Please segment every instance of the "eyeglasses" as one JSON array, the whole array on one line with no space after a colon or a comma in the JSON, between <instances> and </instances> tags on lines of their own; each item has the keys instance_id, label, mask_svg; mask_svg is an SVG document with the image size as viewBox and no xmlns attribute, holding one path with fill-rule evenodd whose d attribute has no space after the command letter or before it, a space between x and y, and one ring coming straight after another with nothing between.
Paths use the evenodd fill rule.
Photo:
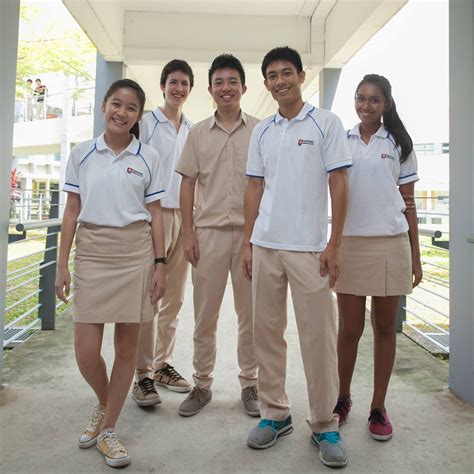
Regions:
<instances>
[{"instance_id":1,"label":"eyeglasses","mask_svg":"<svg viewBox=\"0 0 474 474\"><path fill-rule=\"evenodd\" d=\"M374 96L366 97L362 95L358 94L356 94L354 98L356 103L360 105L362 105L367 101L372 105L377 105L381 103L382 99L382 98L378 96Z\"/></svg>"}]
</instances>

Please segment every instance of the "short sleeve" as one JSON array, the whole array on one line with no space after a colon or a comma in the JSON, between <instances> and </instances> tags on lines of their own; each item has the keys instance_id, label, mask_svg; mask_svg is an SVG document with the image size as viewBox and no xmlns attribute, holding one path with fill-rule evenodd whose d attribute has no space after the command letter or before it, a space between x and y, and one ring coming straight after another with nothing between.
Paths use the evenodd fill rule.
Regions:
<instances>
[{"instance_id":1,"label":"short sleeve","mask_svg":"<svg viewBox=\"0 0 474 474\"><path fill-rule=\"evenodd\" d=\"M246 167L246 176L251 177L263 178L265 173L263 160L261 152L260 139L262 134L260 130L261 127L255 127L252 132L251 138L249 143L247 164Z\"/></svg>"},{"instance_id":2,"label":"short sleeve","mask_svg":"<svg viewBox=\"0 0 474 474\"><path fill-rule=\"evenodd\" d=\"M412 151L405 161L400 164L400 175L398 181L398 186L402 185L417 181L419 180L418 171L418 167L416 155L414 151Z\"/></svg>"},{"instance_id":3,"label":"short sleeve","mask_svg":"<svg viewBox=\"0 0 474 474\"><path fill-rule=\"evenodd\" d=\"M150 153L148 162L149 160L151 178L149 184L145 190L144 203L147 204L163 198L166 196L166 192L164 182L164 173L162 160L157 151L149 146L148 151Z\"/></svg>"},{"instance_id":4,"label":"short sleeve","mask_svg":"<svg viewBox=\"0 0 474 474\"><path fill-rule=\"evenodd\" d=\"M73 148L67 162L66 169L65 182L63 187L63 191L68 192L73 192L78 194L80 193L79 186L78 172L79 164L78 160L75 157L74 149Z\"/></svg>"},{"instance_id":5,"label":"short sleeve","mask_svg":"<svg viewBox=\"0 0 474 474\"><path fill-rule=\"evenodd\" d=\"M196 127L190 129L190 131L184 146L179 160L176 169L176 171L182 175L187 176L192 178L196 178L199 174L199 158L197 138L197 131Z\"/></svg>"},{"instance_id":6,"label":"short sleeve","mask_svg":"<svg viewBox=\"0 0 474 474\"><path fill-rule=\"evenodd\" d=\"M153 129L157 122L152 113L147 113L142 119L139 123L140 137L140 142L147 144L150 142Z\"/></svg>"},{"instance_id":7,"label":"short sleeve","mask_svg":"<svg viewBox=\"0 0 474 474\"><path fill-rule=\"evenodd\" d=\"M323 158L325 168L328 173L337 169L352 166L352 157L347 142L347 135L340 119L333 114L328 119L328 125L325 130L323 142L324 157Z\"/></svg>"}]
</instances>

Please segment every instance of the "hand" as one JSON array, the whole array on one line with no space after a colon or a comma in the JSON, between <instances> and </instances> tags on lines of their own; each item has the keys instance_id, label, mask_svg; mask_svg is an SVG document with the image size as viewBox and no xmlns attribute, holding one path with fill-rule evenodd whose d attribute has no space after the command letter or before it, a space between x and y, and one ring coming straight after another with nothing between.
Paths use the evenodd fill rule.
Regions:
<instances>
[{"instance_id":1,"label":"hand","mask_svg":"<svg viewBox=\"0 0 474 474\"><path fill-rule=\"evenodd\" d=\"M333 288L336 281L339 276L340 264L340 248L334 245L329 244L323 252L320 257L320 275L323 277L329 273L330 281L330 288Z\"/></svg>"},{"instance_id":2,"label":"hand","mask_svg":"<svg viewBox=\"0 0 474 474\"><path fill-rule=\"evenodd\" d=\"M60 268L58 267L56 276L55 285L56 296L62 301L67 304L69 300L68 300L70 293L70 286L71 280L70 273L68 268Z\"/></svg>"},{"instance_id":3,"label":"hand","mask_svg":"<svg viewBox=\"0 0 474 474\"><path fill-rule=\"evenodd\" d=\"M413 263L412 264L413 284L413 288L415 288L421 282L423 275L422 267L421 262L419 257L412 259Z\"/></svg>"},{"instance_id":4,"label":"hand","mask_svg":"<svg viewBox=\"0 0 474 474\"><path fill-rule=\"evenodd\" d=\"M197 266L198 261L200 257L198 240L194 232L190 232L192 233L183 236L183 247L185 259L195 267Z\"/></svg>"},{"instance_id":5,"label":"hand","mask_svg":"<svg viewBox=\"0 0 474 474\"><path fill-rule=\"evenodd\" d=\"M160 299L164 296L166 289L167 284L166 280L166 276L165 265L160 263L155 266L155 270L152 277L150 285L150 293L151 303L154 305Z\"/></svg>"},{"instance_id":6,"label":"hand","mask_svg":"<svg viewBox=\"0 0 474 474\"><path fill-rule=\"evenodd\" d=\"M247 280L251 281L252 279L252 245L251 243L247 243L243 245L242 254L242 268L244 276Z\"/></svg>"}]
</instances>

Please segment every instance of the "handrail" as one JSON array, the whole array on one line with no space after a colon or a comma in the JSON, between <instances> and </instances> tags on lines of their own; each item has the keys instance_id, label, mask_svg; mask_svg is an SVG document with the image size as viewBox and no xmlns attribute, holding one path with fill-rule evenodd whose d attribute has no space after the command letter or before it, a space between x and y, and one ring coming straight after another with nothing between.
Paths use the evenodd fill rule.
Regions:
<instances>
[{"instance_id":1,"label":"handrail","mask_svg":"<svg viewBox=\"0 0 474 474\"><path fill-rule=\"evenodd\" d=\"M442 232L439 230L435 230L423 228L419 228L418 231L419 235L420 235L433 238L438 238L438 239L442 237Z\"/></svg>"},{"instance_id":2,"label":"handrail","mask_svg":"<svg viewBox=\"0 0 474 474\"><path fill-rule=\"evenodd\" d=\"M55 219L50 219L38 221L28 221L21 223L16 224L15 228L19 232L23 232L29 230L33 230L56 226L60 226L62 223L62 218L57 218Z\"/></svg>"}]
</instances>

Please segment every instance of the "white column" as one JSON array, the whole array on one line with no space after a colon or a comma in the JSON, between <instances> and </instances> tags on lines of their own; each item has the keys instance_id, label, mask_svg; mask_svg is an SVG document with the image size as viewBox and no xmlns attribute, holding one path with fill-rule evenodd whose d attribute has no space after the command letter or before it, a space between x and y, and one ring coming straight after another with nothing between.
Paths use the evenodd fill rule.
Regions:
<instances>
[{"instance_id":1,"label":"white column","mask_svg":"<svg viewBox=\"0 0 474 474\"><path fill-rule=\"evenodd\" d=\"M104 129L104 125L101 110L103 99L110 85L114 82L123 78L124 74L124 67L122 62L108 62L97 52L96 67L95 101L94 122L94 137L96 137L102 133Z\"/></svg>"},{"instance_id":2,"label":"white column","mask_svg":"<svg viewBox=\"0 0 474 474\"><path fill-rule=\"evenodd\" d=\"M333 102L337 88L341 72L341 68L325 68L320 71L319 77L319 107L324 109L331 110Z\"/></svg>"},{"instance_id":3,"label":"white column","mask_svg":"<svg viewBox=\"0 0 474 474\"><path fill-rule=\"evenodd\" d=\"M0 117L2 117L2 125L0 129L0 250L0 340L2 353L0 357L0 388L3 384L3 351L6 295L5 291L6 285L8 238L9 206L10 176L12 161L13 131L13 123L15 103L16 66L17 58L20 0L1 0L0 5L0 54Z\"/></svg>"},{"instance_id":4,"label":"white column","mask_svg":"<svg viewBox=\"0 0 474 474\"><path fill-rule=\"evenodd\" d=\"M473 86L474 82L473 53L473 36L474 10L472 0L450 0L449 5L450 130L450 360L449 383L451 390L468 403L474 406L474 277L474 241L474 195L473 191L474 181L474 144L473 133L474 113Z\"/></svg>"}]
</instances>

